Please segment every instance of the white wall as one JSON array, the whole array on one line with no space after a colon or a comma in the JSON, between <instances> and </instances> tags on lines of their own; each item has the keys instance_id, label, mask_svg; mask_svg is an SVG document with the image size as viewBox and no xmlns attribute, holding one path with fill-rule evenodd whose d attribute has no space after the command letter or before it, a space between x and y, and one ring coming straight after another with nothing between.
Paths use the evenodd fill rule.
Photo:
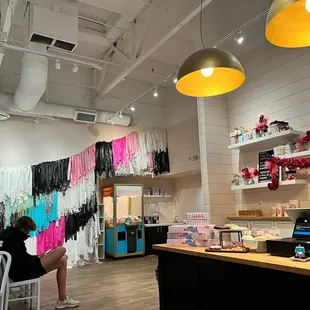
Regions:
<instances>
[{"instance_id":1,"label":"white wall","mask_svg":"<svg viewBox=\"0 0 310 310\"><path fill-rule=\"evenodd\" d=\"M201 159L201 169L203 188L204 210L211 213L211 222L218 224L223 224L226 220L226 216L235 214L234 196L230 189L232 172L231 157L231 152L227 149L229 142L229 133L228 103L225 95L211 98L198 99L200 153Z\"/></svg>"},{"instance_id":2,"label":"white wall","mask_svg":"<svg viewBox=\"0 0 310 310\"><path fill-rule=\"evenodd\" d=\"M185 219L186 213L204 211L203 197L202 188L201 177L200 172L196 174L190 174L187 176L173 180L173 185L175 212L178 217L181 220Z\"/></svg>"},{"instance_id":3,"label":"white wall","mask_svg":"<svg viewBox=\"0 0 310 310\"><path fill-rule=\"evenodd\" d=\"M144 130L144 128L138 128L103 125L88 126L83 124L78 124L71 122L60 121L40 120L37 125L32 119L27 121L9 120L10 121L0 122L0 138L1 144L0 161L1 165L11 166L30 165L45 161L61 159L77 153L94 143L101 140L110 141L115 138L121 137L135 130Z\"/></svg>"},{"instance_id":4,"label":"white wall","mask_svg":"<svg viewBox=\"0 0 310 310\"><path fill-rule=\"evenodd\" d=\"M310 48L294 49L283 49L266 44L259 49L241 59L243 65L246 73L246 83L236 91L228 95L229 117L230 128L241 125L247 128L254 128L260 115L263 114L267 116L270 121L277 120L288 121L290 125L295 129L305 131L310 129ZM301 201L301 207L310 208L310 187L309 186L292 186L280 187L279 191L274 192L267 189L248 190L235 193L235 198L237 209L257 209L259 205L259 200L263 202L263 211L266 215L270 215L270 207L276 203L287 202L291 199L297 199ZM250 152L240 151L242 152L234 151L232 154L233 173L237 173L245 166L257 166L257 157L259 149L256 150ZM300 172L301 176L309 180L308 170Z\"/></svg>"}]
</instances>

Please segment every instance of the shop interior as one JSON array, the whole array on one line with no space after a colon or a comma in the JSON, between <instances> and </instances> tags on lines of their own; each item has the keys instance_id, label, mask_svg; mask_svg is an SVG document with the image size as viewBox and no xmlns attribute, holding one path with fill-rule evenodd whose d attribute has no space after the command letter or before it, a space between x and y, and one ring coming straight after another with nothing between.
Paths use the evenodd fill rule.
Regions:
<instances>
[{"instance_id":1,"label":"shop interior","mask_svg":"<svg viewBox=\"0 0 310 310\"><path fill-rule=\"evenodd\" d=\"M205 306L200 299L178 298L179 290L190 280L199 295L213 286L201 280L208 277L214 285L221 285L220 278L230 271L237 285L245 287L237 275L244 272L258 279L255 283L270 277L288 286L293 280L304 284L310 275L310 200L309 196L310 140L310 69L310 0L130 0L98 0L0 0L0 232L14 224L19 216L31 216L38 226L25 243L29 254L38 255L61 246L66 247L69 294L81 301L80 309L179 310ZM53 309L56 289L53 276L47 275L41 279L41 310ZM13 310L24 310L29 306L14 302L8 306ZM180 272L175 262L192 267ZM201 277L192 270L201 270ZM260 289L254 283L251 289Z\"/></svg>"}]
</instances>

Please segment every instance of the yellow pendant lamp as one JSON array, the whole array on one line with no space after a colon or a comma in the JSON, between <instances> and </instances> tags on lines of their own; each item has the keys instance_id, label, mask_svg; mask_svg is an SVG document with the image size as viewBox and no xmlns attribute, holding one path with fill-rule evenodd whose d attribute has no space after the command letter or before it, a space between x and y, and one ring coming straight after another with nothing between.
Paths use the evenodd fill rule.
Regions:
<instances>
[{"instance_id":1,"label":"yellow pendant lamp","mask_svg":"<svg viewBox=\"0 0 310 310\"><path fill-rule=\"evenodd\" d=\"M266 23L266 27L265 34L268 41L276 46L290 48L298 48L310 46L310 0L275 0L270 8Z\"/></svg>"},{"instance_id":2,"label":"yellow pendant lamp","mask_svg":"<svg viewBox=\"0 0 310 310\"><path fill-rule=\"evenodd\" d=\"M209 97L224 94L234 90L241 86L245 80L245 76L243 68L237 58L227 51L217 48L206 48L196 52L186 59L179 70L177 77L177 82L176 87L179 92L186 96L199 97Z\"/></svg>"}]
</instances>

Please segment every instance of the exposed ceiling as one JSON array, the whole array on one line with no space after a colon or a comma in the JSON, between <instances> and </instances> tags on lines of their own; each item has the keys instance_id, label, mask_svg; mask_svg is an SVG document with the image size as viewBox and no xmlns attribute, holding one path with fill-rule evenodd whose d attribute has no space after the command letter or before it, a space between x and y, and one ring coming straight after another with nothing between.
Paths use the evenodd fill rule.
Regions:
<instances>
[{"instance_id":1,"label":"exposed ceiling","mask_svg":"<svg viewBox=\"0 0 310 310\"><path fill-rule=\"evenodd\" d=\"M167 76L176 71L185 58L202 46L199 33L200 23L199 14L195 15L184 27L173 35L118 83L112 83L146 53L187 16L196 9L200 7L200 0L79 0L78 4L79 16L79 38L78 45L73 53L84 57L83 60L93 61L102 59L114 62L119 65L105 65L101 63L103 70L97 72L97 76L94 81L93 70L88 67L82 67L75 75L72 71L72 63L61 63L61 70L55 70L55 60L49 59L49 66L48 87L43 99L52 103L71 105L90 108L96 97L96 108L112 111L117 111L127 105L153 86L164 80ZM233 31L237 31L244 23L270 7L272 0L213 0L207 6L203 14L203 36L208 46L212 46ZM3 62L0 68L0 91L14 93L19 82L22 57L22 53L6 49L4 55ZM264 33L265 17L243 31L244 43L240 45L232 39L221 46L239 57L265 42ZM26 0L20 0L13 16L13 30L10 34L11 43L20 46L24 46L25 34L28 23L28 5ZM145 106L152 105L165 108L168 103L163 96L155 100L151 94L144 97L141 101ZM56 4L61 0L40 0L40 3ZM174 87L173 82L164 84L164 88ZM49 49L49 53L64 54ZM161 89L164 94L166 89Z\"/></svg>"}]
</instances>

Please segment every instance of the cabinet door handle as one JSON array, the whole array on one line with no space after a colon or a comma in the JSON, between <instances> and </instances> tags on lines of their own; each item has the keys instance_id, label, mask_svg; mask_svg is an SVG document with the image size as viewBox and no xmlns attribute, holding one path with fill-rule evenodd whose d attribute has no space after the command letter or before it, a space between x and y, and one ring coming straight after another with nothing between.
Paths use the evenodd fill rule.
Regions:
<instances>
[{"instance_id":1,"label":"cabinet door handle","mask_svg":"<svg viewBox=\"0 0 310 310\"><path fill-rule=\"evenodd\" d=\"M159 232L159 227L157 227L157 232Z\"/></svg>"},{"instance_id":2,"label":"cabinet door handle","mask_svg":"<svg viewBox=\"0 0 310 310\"><path fill-rule=\"evenodd\" d=\"M162 227L160 227L160 232L162 232Z\"/></svg>"}]
</instances>

